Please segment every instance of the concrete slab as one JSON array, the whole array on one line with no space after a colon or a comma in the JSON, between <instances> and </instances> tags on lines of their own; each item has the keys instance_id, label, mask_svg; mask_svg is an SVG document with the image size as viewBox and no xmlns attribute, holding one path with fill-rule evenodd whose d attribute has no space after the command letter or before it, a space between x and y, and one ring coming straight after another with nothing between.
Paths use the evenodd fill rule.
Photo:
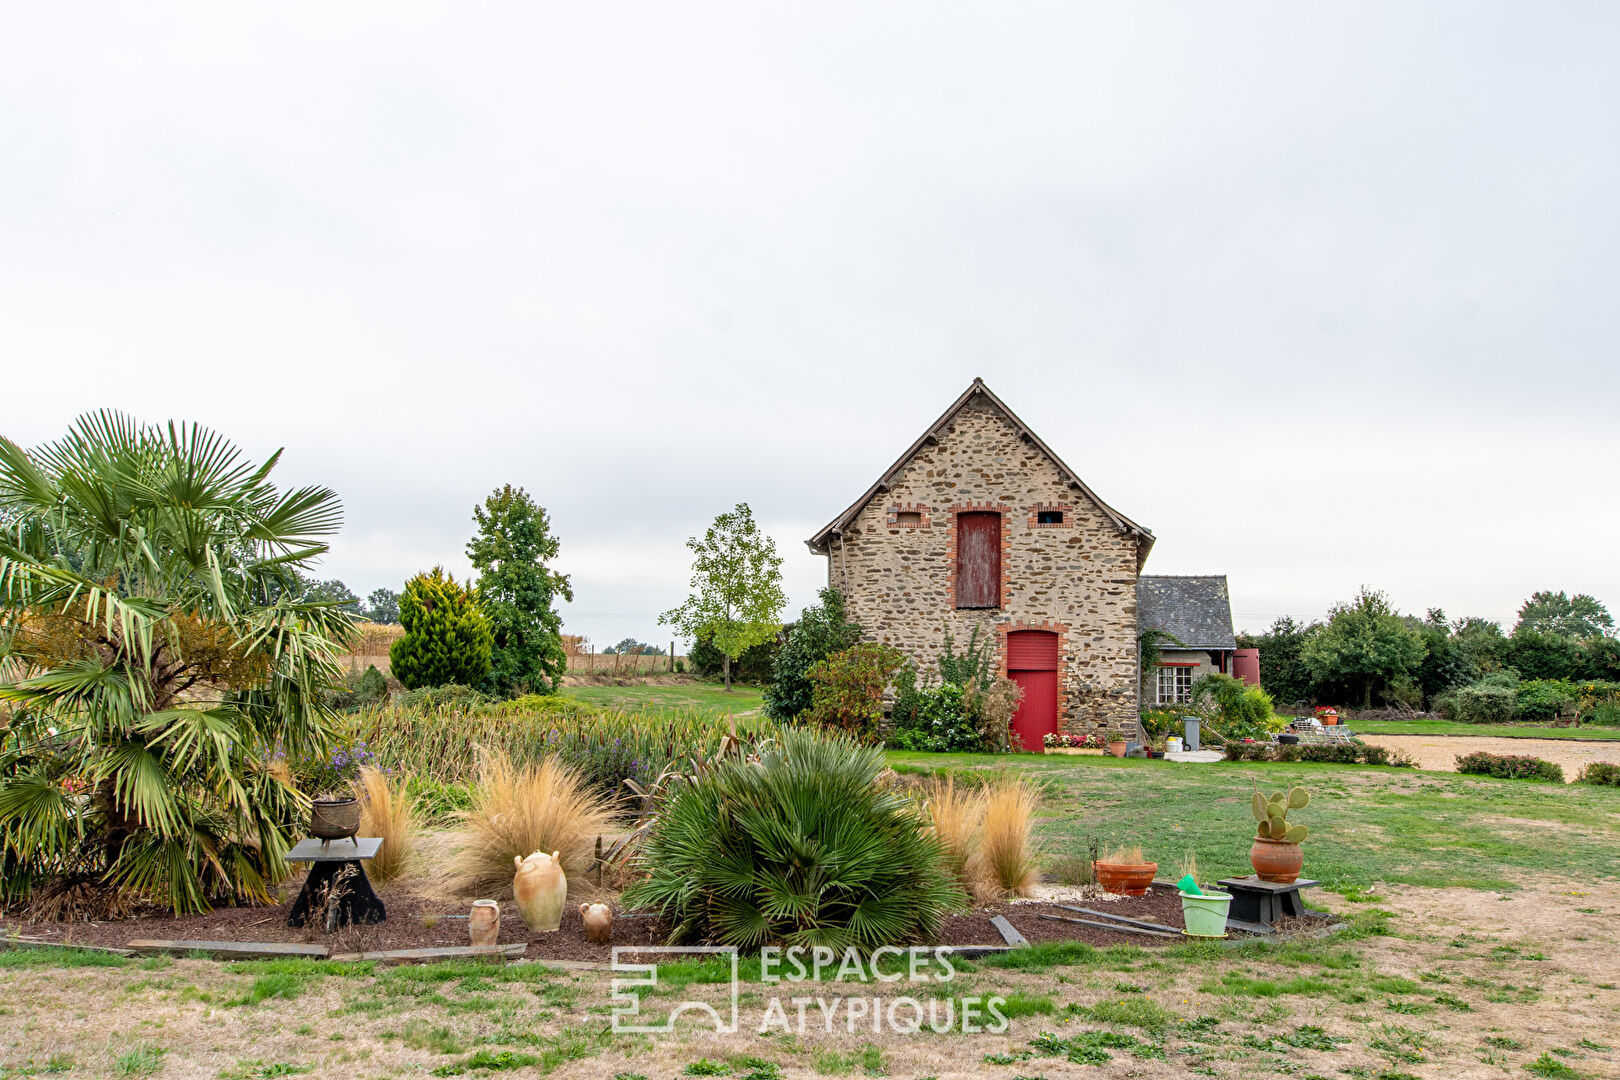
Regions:
<instances>
[{"instance_id":1,"label":"concrete slab","mask_svg":"<svg viewBox=\"0 0 1620 1080\"><path fill-rule=\"evenodd\" d=\"M1222 752L1214 750L1206 750L1202 749L1197 751L1187 751L1172 753L1166 753L1165 760L1169 761L1203 763L1214 762L1222 760L1224 756Z\"/></svg>"}]
</instances>

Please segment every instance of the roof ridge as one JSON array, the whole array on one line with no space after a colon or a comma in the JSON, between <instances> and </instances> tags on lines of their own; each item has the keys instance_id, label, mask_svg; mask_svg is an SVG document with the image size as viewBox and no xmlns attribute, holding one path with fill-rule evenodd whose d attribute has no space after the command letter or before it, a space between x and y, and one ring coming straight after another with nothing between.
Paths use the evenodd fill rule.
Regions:
<instances>
[{"instance_id":1,"label":"roof ridge","mask_svg":"<svg viewBox=\"0 0 1620 1080\"><path fill-rule=\"evenodd\" d=\"M823 554L832 534L838 533L880 492L887 489L898 472L932 439L961 412L975 396L982 394L996 408L1057 467L1062 478L1077 488L1123 531L1135 533L1139 538L1138 571L1155 539L1152 532L1116 510L1103 500L1003 401L991 390L981 377L976 376L966 390L888 467L865 493L806 542L813 552Z\"/></svg>"}]
</instances>

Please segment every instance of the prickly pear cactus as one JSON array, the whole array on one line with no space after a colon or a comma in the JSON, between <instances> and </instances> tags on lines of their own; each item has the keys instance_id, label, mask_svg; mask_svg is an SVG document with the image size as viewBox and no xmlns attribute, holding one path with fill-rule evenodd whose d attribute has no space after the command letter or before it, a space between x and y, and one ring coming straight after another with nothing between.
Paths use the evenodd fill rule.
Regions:
<instances>
[{"instance_id":1,"label":"prickly pear cactus","mask_svg":"<svg viewBox=\"0 0 1620 1080\"><path fill-rule=\"evenodd\" d=\"M1296 786L1286 792L1275 792L1268 797L1256 790L1251 799L1252 812L1257 821L1257 835L1263 839L1278 840L1290 843L1300 843L1307 837L1308 829L1304 826L1290 826L1287 821L1287 815L1290 810L1302 809L1309 805L1310 797L1304 786Z\"/></svg>"}]
</instances>

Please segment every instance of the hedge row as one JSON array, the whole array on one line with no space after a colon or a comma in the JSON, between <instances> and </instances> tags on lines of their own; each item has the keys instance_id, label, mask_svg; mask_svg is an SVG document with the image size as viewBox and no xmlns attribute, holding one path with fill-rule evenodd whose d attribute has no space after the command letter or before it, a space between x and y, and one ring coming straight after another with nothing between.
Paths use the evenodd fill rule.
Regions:
<instances>
[{"instance_id":1,"label":"hedge row","mask_svg":"<svg viewBox=\"0 0 1620 1080\"><path fill-rule=\"evenodd\" d=\"M1401 751L1357 743L1303 744L1275 744L1263 742L1247 743L1232 741L1224 745L1225 760L1252 762L1295 762L1375 765L1399 767L1415 767L1415 761Z\"/></svg>"},{"instance_id":2,"label":"hedge row","mask_svg":"<svg viewBox=\"0 0 1620 1080\"><path fill-rule=\"evenodd\" d=\"M1484 752L1475 752L1457 756L1456 763L1458 773L1504 778L1523 779L1555 783L1564 783L1563 769L1557 764L1527 755L1503 755Z\"/></svg>"}]
</instances>

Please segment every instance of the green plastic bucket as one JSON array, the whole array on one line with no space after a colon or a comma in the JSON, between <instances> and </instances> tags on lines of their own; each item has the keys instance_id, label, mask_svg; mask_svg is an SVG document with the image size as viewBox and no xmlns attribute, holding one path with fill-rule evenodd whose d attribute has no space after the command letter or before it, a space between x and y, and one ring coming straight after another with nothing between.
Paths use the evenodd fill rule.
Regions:
<instances>
[{"instance_id":1,"label":"green plastic bucket","mask_svg":"<svg viewBox=\"0 0 1620 1080\"><path fill-rule=\"evenodd\" d=\"M1188 936L1210 938L1226 938L1226 925L1231 898L1231 894L1215 893L1197 895L1181 891L1185 929L1183 933Z\"/></svg>"}]
</instances>

